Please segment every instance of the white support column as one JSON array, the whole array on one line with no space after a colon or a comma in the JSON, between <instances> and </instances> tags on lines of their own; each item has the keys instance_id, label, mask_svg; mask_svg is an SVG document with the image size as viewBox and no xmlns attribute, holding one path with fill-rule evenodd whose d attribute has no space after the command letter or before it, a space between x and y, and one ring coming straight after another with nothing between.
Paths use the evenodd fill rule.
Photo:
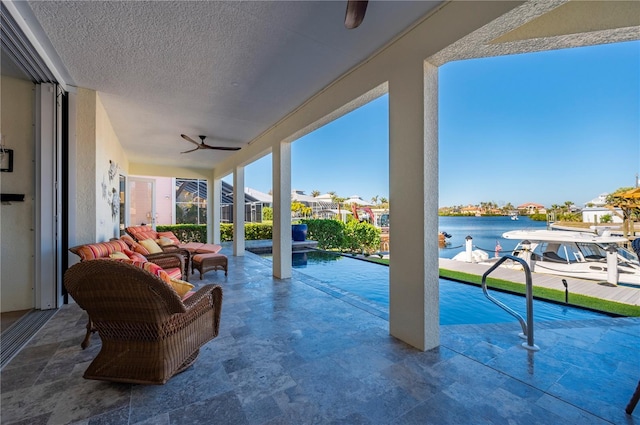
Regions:
<instances>
[{"instance_id":1,"label":"white support column","mask_svg":"<svg viewBox=\"0 0 640 425\"><path fill-rule=\"evenodd\" d=\"M244 256L245 246L245 236L244 232L245 224L245 207L244 184L244 166L237 166L234 171L233 179L234 183L234 204L233 213L234 219L233 236L234 234L233 250L234 256Z\"/></svg>"},{"instance_id":2,"label":"white support column","mask_svg":"<svg viewBox=\"0 0 640 425\"><path fill-rule=\"evenodd\" d=\"M282 142L274 148L272 153L273 215L273 275L278 278L284 279L291 278L292 272L292 249L291 226L291 144Z\"/></svg>"},{"instance_id":3,"label":"white support column","mask_svg":"<svg viewBox=\"0 0 640 425\"><path fill-rule=\"evenodd\" d=\"M390 213L393 223L390 233L390 297L389 318L390 334L422 350L427 350L439 346L439 283L438 260L438 113L438 68L426 63L400 63L389 82L390 172Z\"/></svg>"},{"instance_id":4,"label":"white support column","mask_svg":"<svg viewBox=\"0 0 640 425\"><path fill-rule=\"evenodd\" d=\"M220 244L221 240L220 233L221 207L222 179L213 179L212 181L208 181L208 185L211 183L210 195L208 199L208 203L207 222L211 224L208 227L208 242L216 244Z\"/></svg>"}]
</instances>

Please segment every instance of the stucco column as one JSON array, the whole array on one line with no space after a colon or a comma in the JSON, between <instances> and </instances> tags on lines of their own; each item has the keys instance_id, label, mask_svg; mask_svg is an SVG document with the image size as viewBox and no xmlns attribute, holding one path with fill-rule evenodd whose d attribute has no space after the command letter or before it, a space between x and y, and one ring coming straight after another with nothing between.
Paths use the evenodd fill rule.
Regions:
<instances>
[{"instance_id":1,"label":"stucco column","mask_svg":"<svg viewBox=\"0 0 640 425\"><path fill-rule=\"evenodd\" d=\"M438 68L426 63L409 61L397 64L394 74L389 82L390 180L390 290L389 324L392 335L422 350L427 350L439 346L439 286L437 234L438 230L438 128L437 116L438 106L437 82Z\"/></svg>"},{"instance_id":2,"label":"stucco column","mask_svg":"<svg viewBox=\"0 0 640 425\"><path fill-rule=\"evenodd\" d=\"M233 175L234 187L234 206L233 210L234 222L233 233L234 237L233 248L233 252L234 256L244 256L245 246L245 236L244 232L245 222L245 207L244 184L244 166L236 166Z\"/></svg>"},{"instance_id":3,"label":"stucco column","mask_svg":"<svg viewBox=\"0 0 640 425\"><path fill-rule=\"evenodd\" d=\"M290 278L292 274L292 249L291 226L291 144L281 142L272 150L273 216L273 275L280 279Z\"/></svg>"},{"instance_id":4,"label":"stucco column","mask_svg":"<svg viewBox=\"0 0 640 425\"><path fill-rule=\"evenodd\" d=\"M207 221L209 224L207 237L209 243L220 244L221 241L220 234L221 204L222 180L213 178L213 180L207 180L208 187L212 187L211 193L208 198L207 207Z\"/></svg>"}]
</instances>

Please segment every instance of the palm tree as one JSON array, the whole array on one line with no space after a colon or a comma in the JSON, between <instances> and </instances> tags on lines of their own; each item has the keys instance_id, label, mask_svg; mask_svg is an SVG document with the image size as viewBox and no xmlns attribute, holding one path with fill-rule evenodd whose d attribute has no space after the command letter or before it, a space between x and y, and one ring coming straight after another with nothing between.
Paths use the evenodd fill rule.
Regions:
<instances>
[{"instance_id":1,"label":"palm tree","mask_svg":"<svg viewBox=\"0 0 640 425\"><path fill-rule=\"evenodd\" d=\"M371 198L371 200L372 204L377 205L378 205L378 201L379 197L380 196L376 195Z\"/></svg>"},{"instance_id":2,"label":"palm tree","mask_svg":"<svg viewBox=\"0 0 640 425\"><path fill-rule=\"evenodd\" d=\"M314 190L311 192L311 196L316 197L320 195L321 194L320 191L316 190Z\"/></svg>"}]
</instances>

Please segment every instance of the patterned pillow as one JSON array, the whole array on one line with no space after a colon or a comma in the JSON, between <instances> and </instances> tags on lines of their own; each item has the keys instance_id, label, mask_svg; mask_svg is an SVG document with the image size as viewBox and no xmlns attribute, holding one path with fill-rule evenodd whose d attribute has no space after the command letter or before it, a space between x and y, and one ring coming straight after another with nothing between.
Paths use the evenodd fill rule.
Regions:
<instances>
[{"instance_id":1,"label":"patterned pillow","mask_svg":"<svg viewBox=\"0 0 640 425\"><path fill-rule=\"evenodd\" d=\"M158 245L154 239L146 239L140 241L140 245L141 245L148 250L148 252L152 254L159 253L163 252L162 248Z\"/></svg>"},{"instance_id":2,"label":"patterned pillow","mask_svg":"<svg viewBox=\"0 0 640 425\"><path fill-rule=\"evenodd\" d=\"M183 299L185 295L194 288L194 285L180 279L176 279L172 278L170 280L170 284L173 288L178 294Z\"/></svg>"},{"instance_id":3,"label":"patterned pillow","mask_svg":"<svg viewBox=\"0 0 640 425\"><path fill-rule=\"evenodd\" d=\"M178 245L181 243L180 241L173 232L169 231L165 232L158 232L158 236L162 238L163 237L165 237L171 240L173 244Z\"/></svg>"},{"instance_id":4,"label":"patterned pillow","mask_svg":"<svg viewBox=\"0 0 640 425\"><path fill-rule=\"evenodd\" d=\"M173 240L167 237L166 237L163 236L156 240L156 242L157 244L162 247L164 246L173 245L175 244Z\"/></svg>"}]
</instances>

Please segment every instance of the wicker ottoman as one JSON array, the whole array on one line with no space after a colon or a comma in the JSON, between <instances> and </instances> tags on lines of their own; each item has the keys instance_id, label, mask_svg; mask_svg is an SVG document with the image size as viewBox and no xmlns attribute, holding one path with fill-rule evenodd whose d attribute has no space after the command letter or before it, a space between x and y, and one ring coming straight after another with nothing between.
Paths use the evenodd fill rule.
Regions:
<instances>
[{"instance_id":1,"label":"wicker ottoman","mask_svg":"<svg viewBox=\"0 0 640 425\"><path fill-rule=\"evenodd\" d=\"M225 270L225 277L227 274L228 260L226 256L222 254L216 253L204 253L202 254L196 254L192 256L192 274L196 274L195 273L196 268L200 273L200 279L202 279L204 274L208 271L213 270Z\"/></svg>"}]
</instances>

